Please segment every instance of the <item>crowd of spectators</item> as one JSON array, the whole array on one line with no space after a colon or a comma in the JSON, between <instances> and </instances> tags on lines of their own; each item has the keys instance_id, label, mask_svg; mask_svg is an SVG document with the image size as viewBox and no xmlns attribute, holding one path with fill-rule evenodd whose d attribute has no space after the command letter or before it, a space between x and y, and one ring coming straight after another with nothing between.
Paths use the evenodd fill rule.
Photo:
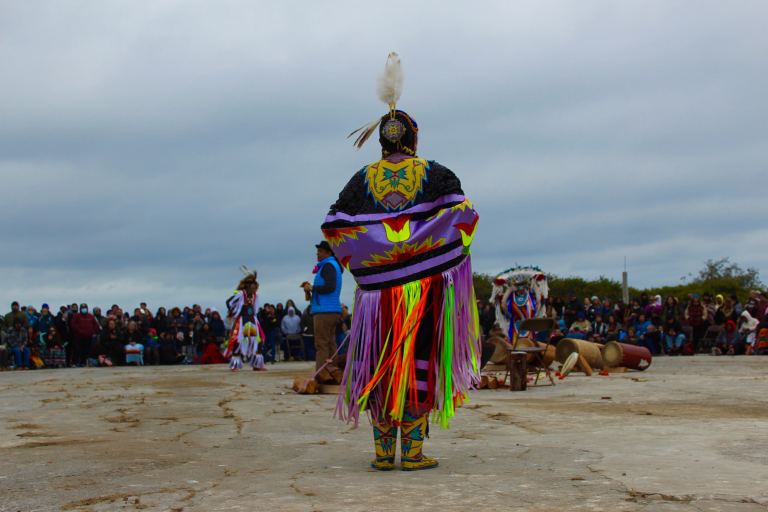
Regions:
<instances>
[{"instance_id":1,"label":"crowd of spectators","mask_svg":"<svg viewBox=\"0 0 768 512\"><path fill-rule=\"evenodd\" d=\"M768 354L768 294L756 290L751 292L746 303L742 304L736 295L691 295L682 300L672 296L667 297L643 295L627 303L594 296L580 301L573 295L567 298L550 296L545 305L547 317L555 319L559 327L556 332L539 334L557 339L564 337L583 339L601 343L613 340L647 347L653 354L690 355L697 353L710 353L714 355ZM481 306L481 324L486 335L495 327L495 306L484 302Z\"/></svg>"},{"instance_id":2,"label":"crowd of spectators","mask_svg":"<svg viewBox=\"0 0 768 512\"><path fill-rule=\"evenodd\" d=\"M0 369L18 369L124 365L193 364L222 361L221 354L225 351L231 326L228 318L212 308L203 309L199 304L188 307L158 308L154 315L143 302L130 313L115 304L104 313L98 306L91 309L85 304L63 305L55 313L44 303L39 310L12 302L11 311L0 317ZM548 317L555 319L560 327L553 333L538 333L556 339L564 337L585 339L601 343L613 340L645 346L654 354L687 355L704 352L716 355L768 354L768 294L754 290L743 305L735 295L691 295L682 301L675 297L642 296L627 303L594 296L580 301L573 295L567 298L551 297L544 306ZM258 317L265 334L263 353L267 362L296 359L314 360L313 324L308 307L302 312L291 299L284 304L266 304L259 309ZM480 321L486 335L495 328L495 306L489 303L480 303ZM352 319L347 307L343 306L342 318L337 330L338 342L349 329ZM204 354L216 354L212 359Z\"/></svg>"},{"instance_id":3,"label":"crowd of spectators","mask_svg":"<svg viewBox=\"0 0 768 512\"><path fill-rule=\"evenodd\" d=\"M32 306L20 306L18 302L12 302L11 311L0 317L0 369L26 369L101 366L177 364L200 364L222 362L231 327L231 320L212 308L203 309L199 304L188 307L158 308L153 314L143 302L131 313L115 305L105 311L98 307L90 308L86 303L61 306L58 311L52 311L46 303L38 310ZM258 310L258 318L266 336L262 350L267 362L296 359L311 360L315 358L311 316L308 307L302 312L291 299L284 304L266 304ZM337 332L340 340L351 324L348 310L345 306Z\"/></svg>"}]
</instances>

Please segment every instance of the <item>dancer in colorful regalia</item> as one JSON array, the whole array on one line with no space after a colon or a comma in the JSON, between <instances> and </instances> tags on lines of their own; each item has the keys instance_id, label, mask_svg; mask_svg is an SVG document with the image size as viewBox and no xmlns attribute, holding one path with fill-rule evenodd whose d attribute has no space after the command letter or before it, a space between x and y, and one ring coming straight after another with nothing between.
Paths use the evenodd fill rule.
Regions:
<instances>
[{"instance_id":1,"label":"dancer in colorful regalia","mask_svg":"<svg viewBox=\"0 0 768 512\"><path fill-rule=\"evenodd\" d=\"M520 325L522 321L535 317L537 310L533 296L523 282L519 282L510 288L507 300L507 312L511 321L508 334L509 338L515 346L518 338L529 336L529 331L520 329Z\"/></svg>"},{"instance_id":2,"label":"dancer in colorful regalia","mask_svg":"<svg viewBox=\"0 0 768 512\"><path fill-rule=\"evenodd\" d=\"M236 291L226 302L228 310L228 315L233 321L228 347L223 356L230 358L230 370L235 371L242 369L244 363L250 363L253 370L266 370L263 357L260 348L265 338L264 333L257 319L257 297L258 285L256 272L245 270L246 275L240 282Z\"/></svg>"},{"instance_id":3,"label":"dancer in colorful regalia","mask_svg":"<svg viewBox=\"0 0 768 512\"><path fill-rule=\"evenodd\" d=\"M401 441L401 469L416 470L437 467L438 461L423 454L422 445L427 436L429 415L439 425L446 428L456 409L479 382L479 325L472 279L470 247L479 217L464 194L459 180L448 168L417 156L418 126L411 116L395 107L402 85L399 57L391 53L379 83L379 96L389 107L388 113L361 129L355 144L359 148L372 133L378 131L383 158L364 167L352 177L329 212L322 229L341 264L351 272L357 284L347 358L335 414L357 425L361 413L367 412L372 423L376 457L371 466L379 470L394 470L398 429Z\"/></svg>"}]
</instances>

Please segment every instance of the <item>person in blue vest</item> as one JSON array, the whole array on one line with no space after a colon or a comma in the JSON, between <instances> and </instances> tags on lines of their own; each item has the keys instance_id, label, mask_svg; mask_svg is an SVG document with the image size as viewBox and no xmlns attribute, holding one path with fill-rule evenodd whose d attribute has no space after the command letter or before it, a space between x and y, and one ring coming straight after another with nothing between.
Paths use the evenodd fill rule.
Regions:
<instances>
[{"instance_id":1,"label":"person in blue vest","mask_svg":"<svg viewBox=\"0 0 768 512\"><path fill-rule=\"evenodd\" d=\"M326 365L318 374L316 378L321 383L341 383L342 373L333 361L328 361L336 350L336 329L341 320L342 307L340 300L340 295L342 287L342 268L328 242L324 240L316 245L318 263L314 270L315 276L313 285L305 284L305 291L311 292L310 309L313 318L314 336L316 355L316 370Z\"/></svg>"}]
</instances>

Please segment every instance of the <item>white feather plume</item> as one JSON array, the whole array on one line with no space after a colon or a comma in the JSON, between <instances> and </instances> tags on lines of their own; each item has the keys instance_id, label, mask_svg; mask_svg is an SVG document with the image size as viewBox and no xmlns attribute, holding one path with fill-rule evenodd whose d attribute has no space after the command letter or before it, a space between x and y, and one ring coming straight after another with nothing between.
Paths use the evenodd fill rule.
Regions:
<instances>
[{"instance_id":1,"label":"white feather plume","mask_svg":"<svg viewBox=\"0 0 768 512\"><path fill-rule=\"evenodd\" d=\"M252 276L257 279L257 272L254 270L249 269L246 265L241 265L240 268L241 272L243 273L244 277L248 277Z\"/></svg>"},{"instance_id":2,"label":"white feather plume","mask_svg":"<svg viewBox=\"0 0 768 512\"><path fill-rule=\"evenodd\" d=\"M391 52L388 56L383 74L379 76L377 91L379 97L381 101L390 106L390 108L394 108L401 95L403 86L403 76L401 64L399 56L396 52Z\"/></svg>"}]
</instances>

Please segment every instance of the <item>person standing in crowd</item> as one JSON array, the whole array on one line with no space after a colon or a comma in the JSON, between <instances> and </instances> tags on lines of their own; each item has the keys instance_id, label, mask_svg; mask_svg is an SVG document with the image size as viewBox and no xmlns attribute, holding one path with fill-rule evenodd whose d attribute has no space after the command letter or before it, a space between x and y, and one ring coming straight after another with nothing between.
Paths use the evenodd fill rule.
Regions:
<instances>
[{"instance_id":1,"label":"person standing in crowd","mask_svg":"<svg viewBox=\"0 0 768 512\"><path fill-rule=\"evenodd\" d=\"M277 303L275 307L275 311L277 319L281 323L283 318L287 312L283 304L281 303Z\"/></svg>"},{"instance_id":2,"label":"person standing in crowd","mask_svg":"<svg viewBox=\"0 0 768 512\"><path fill-rule=\"evenodd\" d=\"M480 324L484 335L488 336L495 322L495 311L492 304L487 302L481 302L479 305Z\"/></svg>"},{"instance_id":3,"label":"person standing in crowd","mask_svg":"<svg viewBox=\"0 0 768 512\"><path fill-rule=\"evenodd\" d=\"M707 312L707 318L706 323L708 327L714 320L714 316L716 312L717 307L710 294L706 293L702 295L702 305L706 308Z\"/></svg>"},{"instance_id":4,"label":"person standing in crowd","mask_svg":"<svg viewBox=\"0 0 768 512\"><path fill-rule=\"evenodd\" d=\"M102 312L100 307L94 307L93 310L93 314L100 327L100 330L104 328L106 325L107 318L106 317L102 315Z\"/></svg>"},{"instance_id":5,"label":"person standing in crowd","mask_svg":"<svg viewBox=\"0 0 768 512\"><path fill-rule=\"evenodd\" d=\"M747 355L752 355L756 339L758 324L759 326L759 321L751 315L749 311L746 310L742 312L739 323L738 330L740 334L744 339Z\"/></svg>"},{"instance_id":6,"label":"person standing in crowd","mask_svg":"<svg viewBox=\"0 0 768 512\"><path fill-rule=\"evenodd\" d=\"M145 315L142 312L140 308L135 308L133 312L133 316L129 320L136 323L138 331L144 335L147 333L150 326Z\"/></svg>"},{"instance_id":7,"label":"person standing in crowd","mask_svg":"<svg viewBox=\"0 0 768 512\"><path fill-rule=\"evenodd\" d=\"M184 357L184 364L191 364L194 362L195 356L194 357L196 338L195 325L194 321L190 321L184 331L180 340L181 344L181 350Z\"/></svg>"},{"instance_id":8,"label":"person standing in crowd","mask_svg":"<svg viewBox=\"0 0 768 512\"><path fill-rule=\"evenodd\" d=\"M54 325L65 348L66 366L70 366L72 363L72 346L68 320L68 308L65 306L61 306L55 318Z\"/></svg>"},{"instance_id":9,"label":"person standing in crowd","mask_svg":"<svg viewBox=\"0 0 768 512\"><path fill-rule=\"evenodd\" d=\"M668 296L663 305L661 315L662 321L664 325L669 325L671 322L675 324L679 324L680 318L678 306L678 302L676 298L672 296Z\"/></svg>"},{"instance_id":10,"label":"person standing in crowd","mask_svg":"<svg viewBox=\"0 0 768 512\"><path fill-rule=\"evenodd\" d=\"M301 316L301 312L297 305L295 303L293 299L289 299L286 301L285 308L285 309L287 313L287 308L292 307L293 307L295 312L297 316Z\"/></svg>"},{"instance_id":11,"label":"person standing in crowd","mask_svg":"<svg viewBox=\"0 0 768 512\"><path fill-rule=\"evenodd\" d=\"M586 316L587 320L591 323L595 321L597 314L600 314L602 310L601 302L598 296L592 296L589 300L585 299L585 308Z\"/></svg>"},{"instance_id":12,"label":"person standing in crowd","mask_svg":"<svg viewBox=\"0 0 768 512\"><path fill-rule=\"evenodd\" d=\"M663 304L661 295L656 294L653 298L653 301L644 308L644 312L647 319L649 321L655 326L658 327L662 325Z\"/></svg>"},{"instance_id":13,"label":"person standing in crowd","mask_svg":"<svg viewBox=\"0 0 768 512\"><path fill-rule=\"evenodd\" d=\"M11 328L4 331L2 338L2 343L6 345L9 355L13 360L15 369L29 369L30 365L30 361L31 349L29 345L28 330L23 321L19 316L15 316L12 320Z\"/></svg>"},{"instance_id":14,"label":"person standing in crowd","mask_svg":"<svg viewBox=\"0 0 768 512\"><path fill-rule=\"evenodd\" d=\"M21 324L24 329L28 328L28 319L26 313L22 311L20 307L18 302L14 301L11 305L11 311L4 316L3 323L3 327L6 329L10 329L14 327L14 322L18 320Z\"/></svg>"},{"instance_id":15,"label":"person standing in crowd","mask_svg":"<svg viewBox=\"0 0 768 512\"><path fill-rule=\"evenodd\" d=\"M737 295L735 294L731 294L730 297L734 306L735 311L737 315L737 317L740 316L744 308Z\"/></svg>"},{"instance_id":16,"label":"person standing in crowd","mask_svg":"<svg viewBox=\"0 0 768 512\"><path fill-rule=\"evenodd\" d=\"M159 307L151 323L156 332L158 336L163 333L168 331L168 319L165 307Z\"/></svg>"},{"instance_id":17,"label":"person standing in crowd","mask_svg":"<svg viewBox=\"0 0 768 512\"><path fill-rule=\"evenodd\" d=\"M179 307L175 307L171 310L171 314L168 320L168 328L167 332L171 334L174 339L176 339L176 335L180 332L183 332L186 324L185 320Z\"/></svg>"},{"instance_id":18,"label":"person standing in crowd","mask_svg":"<svg viewBox=\"0 0 768 512\"><path fill-rule=\"evenodd\" d=\"M2 327L3 323L0 318L0 369L5 369L10 365L9 360L10 356L8 346L4 343L5 332Z\"/></svg>"},{"instance_id":19,"label":"person standing in crowd","mask_svg":"<svg viewBox=\"0 0 768 512\"><path fill-rule=\"evenodd\" d=\"M33 333L38 329L37 323L38 324L39 315L36 310L32 305L28 305L27 307L22 309L27 318L27 325L29 337L31 341Z\"/></svg>"},{"instance_id":20,"label":"person standing in crowd","mask_svg":"<svg viewBox=\"0 0 768 512\"><path fill-rule=\"evenodd\" d=\"M226 337L226 327L224 322L219 312L213 309L209 322L211 333L215 340L216 344L221 344Z\"/></svg>"},{"instance_id":21,"label":"person standing in crowd","mask_svg":"<svg viewBox=\"0 0 768 512\"><path fill-rule=\"evenodd\" d=\"M145 343L144 342L145 360L146 364L156 365L160 365L160 341L156 329L152 326L148 332Z\"/></svg>"},{"instance_id":22,"label":"person standing in crowd","mask_svg":"<svg viewBox=\"0 0 768 512\"><path fill-rule=\"evenodd\" d=\"M730 296L725 298L721 295L716 295L716 301L719 305L714 316L714 324L722 326L729 320L733 321L735 325L739 317L734 306L733 300Z\"/></svg>"},{"instance_id":23,"label":"person standing in crowd","mask_svg":"<svg viewBox=\"0 0 768 512\"><path fill-rule=\"evenodd\" d=\"M346 361L347 345L343 343L351 329L351 316L348 308L346 304L342 304L342 311L339 323L338 323L336 331L336 339L335 339L338 355L338 362L337 366L341 368L345 367Z\"/></svg>"},{"instance_id":24,"label":"person standing in crowd","mask_svg":"<svg viewBox=\"0 0 768 512\"><path fill-rule=\"evenodd\" d=\"M84 366L90 353L91 345L96 335L99 334L100 327L94 316L90 313L87 304L84 303L80 305L79 312L74 314L70 323L70 329L72 337L73 349L73 365Z\"/></svg>"},{"instance_id":25,"label":"person standing in crowd","mask_svg":"<svg viewBox=\"0 0 768 512\"><path fill-rule=\"evenodd\" d=\"M314 322L311 313L311 305L307 305L301 316L302 336L304 347L305 360L310 361L314 361L316 358L316 353L314 339Z\"/></svg>"},{"instance_id":26,"label":"person standing in crowd","mask_svg":"<svg viewBox=\"0 0 768 512\"><path fill-rule=\"evenodd\" d=\"M685 318L692 329L693 333L691 342L695 353L698 350L699 344L707 329L707 310L702 303L698 294L693 294L690 298L688 305L685 310Z\"/></svg>"},{"instance_id":27,"label":"person standing in crowd","mask_svg":"<svg viewBox=\"0 0 768 512\"><path fill-rule=\"evenodd\" d=\"M761 291L757 290L750 291L750 297L745 305L744 310L748 311L751 317L752 317L759 321L763 319L768 308L768 300L766 300Z\"/></svg>"},{"instance_id":28,"label":"person standing in crowd","mask_svg":"<svg viewBox=\"0 0 768 512\"><path fill-rule=\"evenodd\" d=\"M301 327L301 318L296 313L294 307L288 307L286 315L283 318L281 322L281 330L282 334L285 339L286 348L285 355L285 360L291 360L292 356L291 351L292 343L302 344Z\"/></svg>"},{"instance_id":29,"label":"person standing in crowd","mask_svg":"<svg viewBox=\"0 0 768 512\"><path fill-rule=\"evenodd\" d=\"M279 358L278 350L280 349L280 323L277 316L276 308L271 304L267 303L262 310L259 318L259 322L264 331L265 342L264 356L265 360L272 363L276 362Z\"/></svg>"},{"instance_id":30,"label":"person standing in crowd","mask_svg":"<svg viewBox=\"0 0 768 512\"><path fill-rule=\"evenodd\" d=\"M319 382L341 383L342 372L330 359L336 351L336 345L335 340L336 328L341 316L341 308L340 295L342 287L342 269L334 254L329 243L323 239L316 247L317 264L314 270L315 276L314 285L305 284L305 291L311 294L311 313L313 318L314 336L316 355L316 368L319 372L317 378Z\"/></svg>"},{"instance_id":31,"label":"person standing in crowd","mask_svg":"<svg viewBox=\"0 0 768 512\"><path fill-rule=\"evenodd\" d=\"M100 344L105 355L112 363L117 365L124 364L124 347L125 343L116 319L109 318L105 327L100 336Z\"/></svg>"},{"instance_id":32,"label":"person standing in crowd","mask_svg":"<svg viewBox=\"0 0 768 512\"><path fill-rule=\"evenodd\" d=\"M50 328L54 326L56 318L51 314L48 304L42 304L40 314L37 320L37 330L39 334L43 336L47 333Z\"/></svg>"}]
</instances>

